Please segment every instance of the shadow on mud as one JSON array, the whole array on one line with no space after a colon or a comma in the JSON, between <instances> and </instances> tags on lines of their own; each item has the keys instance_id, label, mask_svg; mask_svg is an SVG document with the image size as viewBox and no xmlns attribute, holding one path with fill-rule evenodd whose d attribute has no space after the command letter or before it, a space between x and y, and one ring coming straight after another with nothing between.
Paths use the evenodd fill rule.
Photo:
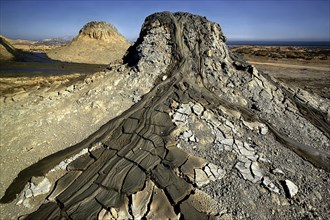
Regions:
<instances>
[{"instance_id":1,"label":"shadow on mud","mask_svg":"<svg viewBox=\"0 0 330 220\"><path fill-rule=\"evenodd\" d=\"M41 76L60 75L64 75L77 73L82 74L89 74L100 71L104 70L106 67L106 65L96 64L77 63L63 62L50 59L45 53L39 52L31 52L19 51L15 50L15 59L12 61L0 61L0 77L24 77Z\"/></svg>"}]
</instances>

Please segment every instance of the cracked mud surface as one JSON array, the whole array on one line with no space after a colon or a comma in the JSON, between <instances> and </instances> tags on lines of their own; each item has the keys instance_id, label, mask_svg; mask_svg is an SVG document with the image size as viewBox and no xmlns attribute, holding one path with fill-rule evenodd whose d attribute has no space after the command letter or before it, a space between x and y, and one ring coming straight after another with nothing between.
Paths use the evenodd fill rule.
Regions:
<instances>
[{"instance_id":1,"label":"cracked mud surface","mask_svg":"<svg viewBox=\"0 0 330 220\"><path fill-rule=\"evenodd\" d=\"M147 17L138 40L130 49L125 60L130 70L134 70L137 78L148 76L155 86L118 117L111 120L82 142L45 158L22 171L8 188L0 202L12 202L30 209L23 219L215 219L284 219L288 218L325 219L328 215L329 179L330 161L329 148L329 125L330 103L326 100L300 89L295 90L280 82L257 71L254 67L233 58L228 51L219 25L200 17L185 13L158 13ZM157 47L150 51L157 42Z\"/></svg>"}]
</instances>

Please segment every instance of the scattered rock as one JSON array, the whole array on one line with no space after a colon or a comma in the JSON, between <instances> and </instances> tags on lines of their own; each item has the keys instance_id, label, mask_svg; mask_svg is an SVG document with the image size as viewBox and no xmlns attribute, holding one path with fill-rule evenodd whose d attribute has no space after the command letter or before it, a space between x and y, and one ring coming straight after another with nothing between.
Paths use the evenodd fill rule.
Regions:
<instances>
[{"instance_id":1,"label":"scattered rock","mask_svg":"<svg viewBox=\"0 0 330 220\"><path fill-rule=\"evenodd\" d=\"M190 104L182 104L181 107L176 111L182 114L189 115L192 113L191 109Z\"/></svg>"},{"instance_id":2,"label":"scattered rock","mask_svg":"<svg viewBox=\"0 0 330 220\"><path fill-rule=\"evenodd\" d=\"M268 133L268 129L265 125L265 127L263 126L260 128L260 132L262 135L266 135Z\"/></svg>"},{"instance_id":3,"label":"scattered rock","mask_svg":"<svg viewBox=\"0 0 330 220\"><path fill-rule=\"evenodd\" d=\"M262 182L265 187L272 192L274 192L278 194L280 194L279 188L274 185L269 178L270 177L264 176Z\"/></svg>"},{"instance_id":4,"label":"scattered rock","mask_svg":"<svg viewBox=\"0 0 330 220\"><path fill-rule=\"evenodd\" d=\"M199 103L195 103L197 104L193 105L192 109L194 113L198 116L200 116L202 113L204 109L202 105Z\"/></svg>"},{"instance_id":5,"label":"scattered rock","mask_svg":"<svg viewBox=\"0 0 330 220\"><path fill-rule=\"evenodd\" d=\"M198 187L201 187L208 184L210 181L210 180L205 172L201 169L195 169L195 178L194 178L196 183Z\"/></svg>"},{"instance_id":6,"label":"scattered rock","mask_svg":"<svg viewBox=\"0 0 330 220\"><path fill-rule=\"evenodd\" d=\"M285 175L285 174L281 169L277 168L275 169L273 169L272 172L274 174Z\"/></svg>"},{"instance_id":7,"label":"scattered rock","mask_svg":"<svg viewBox=\"0 0 330 220\"><path fill-rule=\"evenodd\" d=\"M253 161L251 165L252 174L253 174L255 180L257 181L261 180L261 179L263 176L263 174L259 166L258 162L254 161Z\"/></svg>"},{"instance_id":8,"label":"scattered rock","mask_svg":"<svg viewBox=\"0 0 330 220\"><path fill-rule=\"evenodd\" d=\"M293 182L289 180L286 180L282 182L282 184L285 190L288 197L291 198L295 196L298 192L298 188Z\"/></svg>"}]
</instances>

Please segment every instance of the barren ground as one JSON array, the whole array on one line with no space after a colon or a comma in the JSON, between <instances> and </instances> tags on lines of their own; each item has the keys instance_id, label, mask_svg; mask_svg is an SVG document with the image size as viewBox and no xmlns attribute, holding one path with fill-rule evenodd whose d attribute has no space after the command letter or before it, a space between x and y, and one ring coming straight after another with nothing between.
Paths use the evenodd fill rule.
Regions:
<instances>
[{"instance_id":1,"label":"barren ground","mask_svg":"<svg viewBox=\"0 0 330 220\"><path fill-rule=\"evenodd\" d=\"M83 140L97 130L104 124L122 113L136 102L135 98L146 92L148 88L140 88L146 91L126 90L120 91L121 88L126 86L126 77L120 68L115 67L110 71L100 71L93 74L87 74L82 70L88 66L67 66L62 67L67 69L71 74L63 74L61 68L44 65L40 69L36 68L36 64L6 63L0 65L0 84L1 130L0 147L1 155L0 172L1 176L0 197L4 195L6 189L20 171L52 153L62 150ZM247 61L265 73L293 86L299 87L325 98L330 99L330 73L329 60L313 61L278 59L270 59L266 57L246 57ZM301 161L290 151L281 149L281 153L286 152L289 156L281 161L274 162L276 166L282 166L285 172L294 178L296 172L300 174L304 171L299 169L300 164L294 164L294 168L290 168L290 157L296 158L294 160L306 165L306 162ZM17 218L15 207L12 203L7 205L1 205L0 210L2 214L2 219ZM274 194L271 199L280 206L289 206L292 201L288 202L283 198ZM223 185L227 185L227 192L235 193L235 188L227 184L237 182L236 177L228 177L227 182L221 180ZM210 193L222 193L226 196L226 191L215 191L212 183L202 189ZM326 199L326 193L315 191L313 199L319 200ZM257 193L262 201L266 196L265 189L259 187ZM258 149L263 153L279 157L274 150ZM50 72L43 76L27 77L30 70L33 75L37 72ZM20 208L19 215L28 213L29 209ZM188 145L182 147L188 151L195 152ZM306 197L299 197L301 204L305 204ZM229 158L234 156L229 153L221 156ZM321 178L326 178L327 173L321 173ZM216 153L211 158L215 164ZM241 191L237 196L243 196L245 191ZM203 152L197 151L198 156L203 156ZM98 70L100 66L89 67ZM248 188L252 186L246 183L244 187ZM313 211L314 207L306 207L309 209ZM200 137L205 134L201 130ZM229 198L223 200L231 202ZM242 199L248 204L247 199ZM17 69L17 75L13 74ZM318 204L314 200L312 204ZM295 180L299 182L303 180Z\"/></svg>"},{"instance_id":2,"label":"barren ground","mask_svg":"<svg viewBox=\"0 0 330 220\"><path fill-rule=\"evenodd\" d=\"M241 54L247 62L256 66L260 70L290 85L302 88L312 93L314 93L326 98L330 98L330 62L329 49L301 49L297 48L291 49L287 47L281 48L282 56L285 55L285 51L291 51L287 54L295 53L298 58L276 58L272 57L275 49L277 52L279 47L266 47L259 46L255 47L249 46L251 47L242 46L241 49L237 48L231 49L235 52L245 52ZM312 55L317 52L312 53L307 51L314 51L314 50L320 53L319 51L325 51L320 54L328 54L327 56L323 56L321 60L317 55ZM252 55L253 51L259 51L257 50L263 51L264 55ZM304 58L308 55L308 59Z\"/></svg>"}]
</instances>

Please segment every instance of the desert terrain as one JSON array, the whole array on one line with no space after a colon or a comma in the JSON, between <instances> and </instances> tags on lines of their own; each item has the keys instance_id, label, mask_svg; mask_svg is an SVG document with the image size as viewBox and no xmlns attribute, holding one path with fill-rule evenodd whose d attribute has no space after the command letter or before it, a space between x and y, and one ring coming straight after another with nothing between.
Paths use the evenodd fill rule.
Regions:
<instances>
[{"instance_id":1,"label":"desert terrain","mask_svg":"<svg viewBox=\"0 0 330 220\"><path fill-rule=\"evenodd\" d=\"M118 33L118 41L123 42L122 47L105 50L104 42L114 42L108 35L108 27L87 24L69 44L37 46L30 41L17 42L6 39L6 61L0 60L1 143L0 188L2 219L50 219L54 218L75 219L250 219L325 219L329 216L330 176L330 127L330 82L329 49L308 49L284 47L259 47L255 46L227 47L222 31L219 25L202 17L186 13L173 13L163 12L147 17L142 27L139 39L132 45ZM87 42L100 49L90 58L90 52L76 52Z\"/></svg>"},{"instance_id":2,"label":"desert terrain","mask_svg":"<svg viewBox=\"0 0 330 220\"><path fill-rule=\"evenodd\" d=\"M322 48L304 47L273 46L272 46L237 46L231 48L233 52L239 54L249 63L256 66L260 70L267 74L293 86L299 87L305 90L329 99L330 89L330 46Z\"/></svg>"}]
</instances>

